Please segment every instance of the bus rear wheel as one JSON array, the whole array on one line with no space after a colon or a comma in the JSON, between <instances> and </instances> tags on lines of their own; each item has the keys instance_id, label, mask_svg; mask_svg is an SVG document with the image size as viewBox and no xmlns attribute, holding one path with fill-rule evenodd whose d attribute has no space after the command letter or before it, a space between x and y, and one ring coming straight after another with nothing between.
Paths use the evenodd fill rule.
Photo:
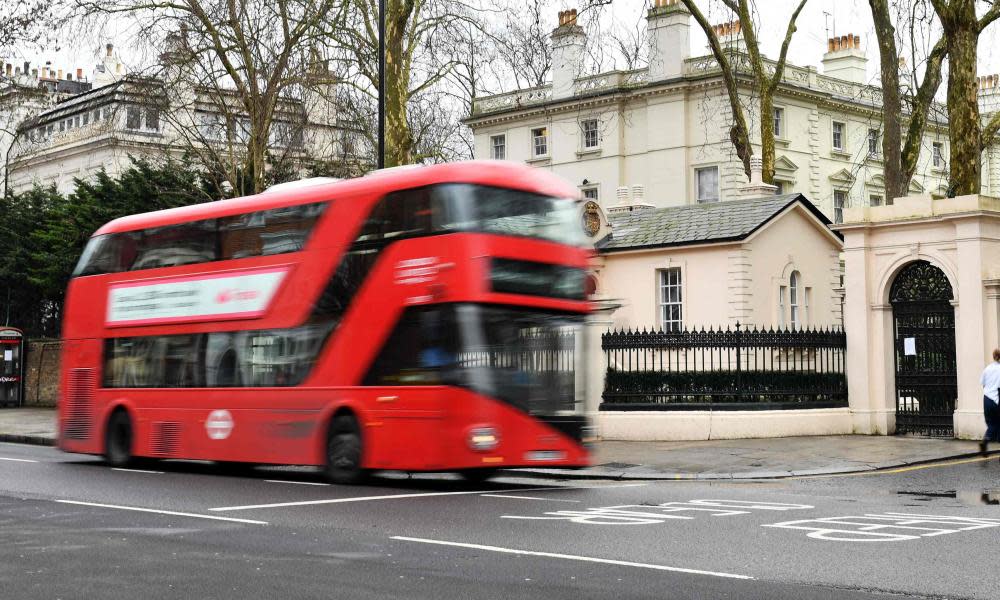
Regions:
<instances>
[{"instance_id":1,"label":"bus rear wheel","mask_svg":"<svg viewBox=\"0 0 1000 600\"><path fill-rule=\"evenodd\" d=\"M107 463L114 467L126 467L134 461L133 452L134 435L131 420L127 412L123 409L118 409L111 416L108 421L105 438L105 458Z\"/></svg>"},{"instance_id":2,"label":"bus rear wheel","mask_svg":"<svg viewBox=\"0 0 1000 600\"><path fill-rule=\"evenodd\" d=\"M365 479L366 471L361 467L362 457L362 441L359 423L353 416L343 415L334 418L331 424L327 439L325 473L328 479L332 482L338 484L355 484Z\"/></svg>"}]
</instances>

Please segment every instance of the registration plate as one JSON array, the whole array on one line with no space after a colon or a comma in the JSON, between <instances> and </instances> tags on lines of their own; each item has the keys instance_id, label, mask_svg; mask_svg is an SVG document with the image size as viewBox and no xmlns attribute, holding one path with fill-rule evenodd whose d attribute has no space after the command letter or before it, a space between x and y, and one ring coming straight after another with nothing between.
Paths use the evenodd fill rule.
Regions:
<instances>
[{"instance_id":1,"label":"registration plate","mask_svg":"<svg viewBox=\"0 0 1000 600\"><path fill-rule=\"evenodd\" d=\"M526 460L534 462L556 461L565 459L566 455L564 451L532 451L525 454Z\"/></svg>"}]
</instances>

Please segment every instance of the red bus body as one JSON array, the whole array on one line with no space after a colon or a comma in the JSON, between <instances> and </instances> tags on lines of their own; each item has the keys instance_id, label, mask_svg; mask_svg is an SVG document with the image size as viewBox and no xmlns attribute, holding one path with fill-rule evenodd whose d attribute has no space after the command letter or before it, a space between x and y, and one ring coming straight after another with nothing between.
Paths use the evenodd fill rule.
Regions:
<instances>
[{"instance_id":1,"label":"red bus body","mask_svg":"<svg viewBox=\"0 0 1000 600\"><path fill-rule=\"evenodd\" d=\"M380 250L345 308L339 312L312 355L311 367L283 363L277 346L308 345L271 334L322 321L319 307L347 252L358 246L376 205L394 191L450 189L435 186L465 184L468 190L511 190L561 199L575 198L578 191L550 175L513 164L472 162L380 172L369 176L126 217L103 226L93 238L142 241L188 223L231 223L261 211L323 205L304 242L296 251L163 266L74 276L68 288L64 316L58 447L67 452L105 454L106 431L112 412L125 409L133 425L132 452L135 456L280 464L323 465L333 416L350 414L361 427L363 468L423 471L535 466L575 468L589 465L584 437L590 435L580 408L579 376L574 410L539 411L527 404L499 399L477 387L448 381L420 385L372 384L374 363L387 365L384 381L402 382L411 373L433 372L434 367L390 369L395 362L409 360L404 341L402 314L431 323L440 318L502 326L503 315L554 315L559 318L582 319L589 309L585 298L497 290L490 277L498 261L584 270L590 254L584 247L517 234L458 230L394 240L379 236ZM461 346L462 366L462 381L489 381L497 390L508 371L515 377L535 377L521 366L502 369L493 363L513 363L510 348L499 359L484 342L480 359ZM212 286L216 305L232 301L250 308L228 311L206 305L185 314L182 301L194 286ZM251 385L252 377L281 378L281 371L307 374L293 385ZM521 357L520 363L553 359L582 361L581 353L562 348L561 353ZM483 449L469 442L483 428L495 434L495 443ZM477 338L476 326L455 325L455 338ZM265 282L264 291L224 286L249 281ZM216 339L240 340L242 359ZM162 361L141 352L144 346L166 349ZM169 387L129 384L131 380L160 381L173 381ZM573 378L564 365L545 377ZM167 353L190 347L187 358ZM281 238L281 230L260 235ZM278 359L257 359L266 351Z\"/></svg>"}]
</instances>

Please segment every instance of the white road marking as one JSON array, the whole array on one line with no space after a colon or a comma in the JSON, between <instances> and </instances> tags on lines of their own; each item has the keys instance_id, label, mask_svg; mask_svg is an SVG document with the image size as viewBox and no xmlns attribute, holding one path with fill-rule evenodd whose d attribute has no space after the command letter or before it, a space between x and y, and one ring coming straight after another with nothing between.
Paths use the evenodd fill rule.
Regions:
<instances>
[{"instance_id":1,"label":"white road marking","mask_svg":"<svg viewBox=\"0 0 1000 600\"><path fill-rule=\"evenodd\" d=\"M152 474L165 474L161 471L145 470L140 469L118 468L111 468L111 470L115 471L135 473Z\"/></svg>"},{"instance_id":2,"label":"white road marking","mask_svg":"<svg viewBox=\"0 0 1000 600\"><path fill-rule=\"evenodd\" d=\"M36 460L24 459L12 458L0 457L0 460L5 461L18 462L33 463L37 463L40 462Z\"/></svg>"},{"instance_id":3,"label":"white road marking","mask_svg":"<svg viewBox=\"0 0 1000 600\"><path fill-rule=\"evenodd\" d=\"M272 483L295 484L300 485L323 486L330 486L330 484L317 482L296 481L286 480L264 480L267 482Z\"/></svg>"},{"instance_id":4,"label":"white road marking","mask_svg":"<svg viewBox=\"0 0 1000 600\"><path fill-rule=\"evenodd\" d=\"M144 512L176 516L206 519L251 524L267 525L268 523L264 521L233 518L209 515L172 511L135 507L116 505L67 500L56 500L56 502L67 504L87 506L140 512Z\"/></svg>"},{"instance_id":5,"label":"white road marking","mask_svg":"<svg viewBox=\"0 0 1000 600\"><path fill-rule=\"evenodd\" d=\"M692 569L662 565L633 562L557 553L523 550L475 544L399 536L392 536L391 539L403 541L450 546L510 554L546 557L585 562L598 563L684 573L735 579L754 580L751 576L720 572Z\"/></svg>"},{"instance_id":6,"label":"white road marking","mask_svg":"<svg viewBox=\"0 0 1000 600\"><path fill-rule=\"evenodd\" d=\"M339 498L293 502L287 502L266 504L210 508L209 511L232 511L282 507L314 505L358 502L426 497L461 495L472 495L486 493L490 490L480 490L476 491L440 492L371 496ZM511 490L515 491L527 491L525 490Z\"/></svg>"},{"instance_id":7,"label":"white road marking","mask_svg":"<svg viewBox=\"0 0 1000 600\"><path fill-rule=\"evenodd\" d=\"M560 499L526 496L505 495L497 494L481 494L482 497L505 498L516 499L549 501L578 503L582 501L579 500Z\"/></svg>"}]
</instances>

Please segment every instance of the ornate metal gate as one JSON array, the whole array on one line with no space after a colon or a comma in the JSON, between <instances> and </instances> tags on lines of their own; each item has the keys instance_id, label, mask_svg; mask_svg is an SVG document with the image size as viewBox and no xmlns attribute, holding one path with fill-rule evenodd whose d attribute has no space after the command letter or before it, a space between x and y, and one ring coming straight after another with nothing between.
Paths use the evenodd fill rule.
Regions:
<instances>
[{"instance_id":1,"label":"ornate metal gate","mask_svg":"<svg viewBox=\"0 0 1000 600\"><path fill-rule=\"evenodd\" d=\"M957 394L954 312L952 304L953 290L945 274L938 268L925 261L915 261L902 269L893 282L890 294L894 324L896 408L896 429L898 434L911 433L928 436L953 437L953 416Z\"/></svg>"}]
</instances>

